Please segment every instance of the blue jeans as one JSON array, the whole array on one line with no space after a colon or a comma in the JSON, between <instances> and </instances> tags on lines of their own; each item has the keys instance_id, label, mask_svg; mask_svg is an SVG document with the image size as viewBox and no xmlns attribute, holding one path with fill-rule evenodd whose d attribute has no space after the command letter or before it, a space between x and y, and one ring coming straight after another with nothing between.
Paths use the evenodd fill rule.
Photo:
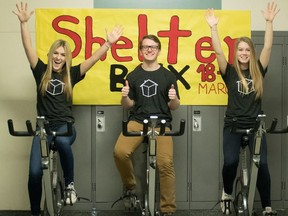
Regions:
<instances>
[{"instance_id":1,"label":"blue jeans","mask_svg":"<svg viewBox=\"0 0 288 216\"><path fill-rule=\"evenodd\" d=\"M28 188L31 210L32 215L40 215L40 207L42 192L42 178L43 174L41 162L40 137L36 135L33 139L30 156L30 158ZM74 181L74 161L73 154L71 146L76 138L76 131L73 125L73 132L72 136L62 136L56 137L55 142L59 155L65 181L65 186ZM51 130L58 132L63 132L67 131L67 127L65 123L65 125L59 125ZM48 136L48 143L50 144L52 140L52 136Z\"/></svg>"},{"instance_id":2,"label":"blue jeans","mask_svg":"<svg viewBox=\"0 0 288 216\"><path fill-rule=\"evenodd\" d=\"M239 156L241 141L241 134L234 134L230 133L232 127L225 127L223 131L223 145L224 163L222 171L223 182L224 186L224 191L228 194L232 194L233 190L233 184L237 174L237 169L239 161ZM270 175L267 162L267 146L266 137L264 133L262 137L260 156L260 165L258 170L257 183L257 188L259 192L261 200L262 207L271 206L271 184ZM249 147L251 151L254 139L254 135L252 133L249 137Z\"/></svg>"}]
</instances>

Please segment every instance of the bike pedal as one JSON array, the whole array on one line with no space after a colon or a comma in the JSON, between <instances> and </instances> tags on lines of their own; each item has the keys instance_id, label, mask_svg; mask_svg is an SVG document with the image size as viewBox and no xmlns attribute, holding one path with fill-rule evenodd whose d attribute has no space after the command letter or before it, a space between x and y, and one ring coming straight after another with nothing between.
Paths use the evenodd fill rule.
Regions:
<instances>
[{"instance_id":1,"label":"bike pedal","mask_svg":"<svg viewBox=\"0 0 288 216\"><path fill-rule=\"evenodd\" d=\"M221 203L222 213L225 215L231 215L232 213L231 209L232 207L232 200L224 200L220 201L223 203Z\"/></svg>"},{"instance_id":2,"label":"bike pedal","mask_svg":"<svg viewBox=\"0 0 288 216\"><path fill-rule=\"evenodd\" d=\"M131 196L133 197L128 197L124 198L123 202L124 202L125 209L130 211L135 210L137 210L137 200L136 196Z\"/></svg>"}]
</instances>

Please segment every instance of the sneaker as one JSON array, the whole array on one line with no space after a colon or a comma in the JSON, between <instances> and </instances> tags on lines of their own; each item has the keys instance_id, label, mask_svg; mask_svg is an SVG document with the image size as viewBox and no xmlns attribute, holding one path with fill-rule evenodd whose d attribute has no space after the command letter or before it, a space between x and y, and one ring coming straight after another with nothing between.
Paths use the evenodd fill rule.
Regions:
<instances>
[{"instance_id":1,"label":"sneaker","mask_svg":"<svg viewBox=\"0 0 288 216\"><path fill-rule=\"evenodd\" d=\"M126 190L123 195L122 198L125 208L129 208L128 209L132 208L136 208L137 197L135 191L136 190Z\"/></svg>"},{"instance_id":2,"label":"sneaker","mask_svg":"<svg viewBox=\"0 0 288 216\"><path fill-rule=\"evenodd\" d=\"M273 211L271 207L265 207L264 211L263 212L263 216L273 216L277 215L277 211Z\"/></svg>"},{"instance_id":3,"label":"sneaker","mask_svg":"<svg viewBox=\"0 0 288 216\"><path fill-rule=\"evenodd\" d=\"M78 199L76 191L74 187L74 183L72 182L66 187L65 192L65 198L66 196L65 204L74 205L72 204L76 203L77 199Z\"/></svg>"},{"instance_id":4,"label":"sneaker","mask_svg":"<svg viewBox=\"0 0 288 216\"><path fill-rule=\"evenodd\" d=\"M232 211L231 211L233 199L232 195L225 193L223 189L222 196L220 204L222 212L224 215L228 215L232 214Z\"/></svg>"}]
</instances>

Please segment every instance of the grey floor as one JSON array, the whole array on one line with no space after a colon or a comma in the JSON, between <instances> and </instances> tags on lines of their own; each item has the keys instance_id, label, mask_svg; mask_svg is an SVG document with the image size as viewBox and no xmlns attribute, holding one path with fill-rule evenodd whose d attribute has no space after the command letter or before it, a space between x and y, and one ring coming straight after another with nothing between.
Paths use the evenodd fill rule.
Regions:
<instances>
[{"instance_id":1,"label":"grey floor","mask_svg":"<svg viewBox=\"0 0 288 216\"><path fill-rule=\"evenodd\" d=\"M139 212L118 211L110 211L106 210L104 211L99 211L95 212L98 214L94 215L89 211L64 211L63 216L141 216L141 213ZM175 216L223 216L222 212L218 210L178 210L175 214ZM0 216L30 216L30 213L27 211L0 211ZM278 212L277 216L287 216L288 214L288 209L286 210L282 209L278 209L277 212ZM256 210L256 215L254 216L262 216L262 214L261 210ZM232 216L236 215L232 214Z\"/></svg>"}]
</instances>

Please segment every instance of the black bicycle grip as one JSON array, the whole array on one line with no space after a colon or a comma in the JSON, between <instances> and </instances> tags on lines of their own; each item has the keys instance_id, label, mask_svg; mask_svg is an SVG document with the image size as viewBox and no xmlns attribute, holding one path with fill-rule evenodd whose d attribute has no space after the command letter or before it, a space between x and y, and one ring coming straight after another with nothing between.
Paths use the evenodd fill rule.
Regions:
<instances>
[{"instance_id":1,"label":"black bicycle grip","mask_svg":"<svg viewBox=\"0 0 288 216\"><path fill-rule=\"evenodd\" d=\"M276 134L283 133L287 133L288 131L288 125L286 128L280 129L276 129L277 123L278 123L278 119L276 118L274 118L271 124L270 129L269 127L266 131L268 132L266 133Z\"/></svg>"},{"instance_id":2,"label":"black bicycle grip","mask_svg":"<svg viewBox=\"0 0 288 216\"><path fill-rule=\"evenodd\" d=\"M15 136L34 136L35 132L33 131L31 122L28 119L26 122L27 131L15 131L14 128L13 121L14 120L10 119L6 122L8 123L8 127L10 135Z\"/></svg>"},{"instance_id":3,"label":"black bicycle grip","mask_svg":"<svg viewBox=\"0 0 288 216\"><path fill-rule=\"evenodd\" d=\"M183 119L181 119L180 122L179 131L168 131L164 133L164 136L179 136L183 135L185 131L185 127L186 121Z\"/></svg>"},{"instance_id":4,"label":"black bicycle grip","mask_svg":"<svg viewBox=\"0 0 288 216\"><path fill-rule=\"evenodd\" d=\"M165 133L166 121L167 120L161 120L160 129L159 135L163 135Z\"/></svg>"}]
</instances>

